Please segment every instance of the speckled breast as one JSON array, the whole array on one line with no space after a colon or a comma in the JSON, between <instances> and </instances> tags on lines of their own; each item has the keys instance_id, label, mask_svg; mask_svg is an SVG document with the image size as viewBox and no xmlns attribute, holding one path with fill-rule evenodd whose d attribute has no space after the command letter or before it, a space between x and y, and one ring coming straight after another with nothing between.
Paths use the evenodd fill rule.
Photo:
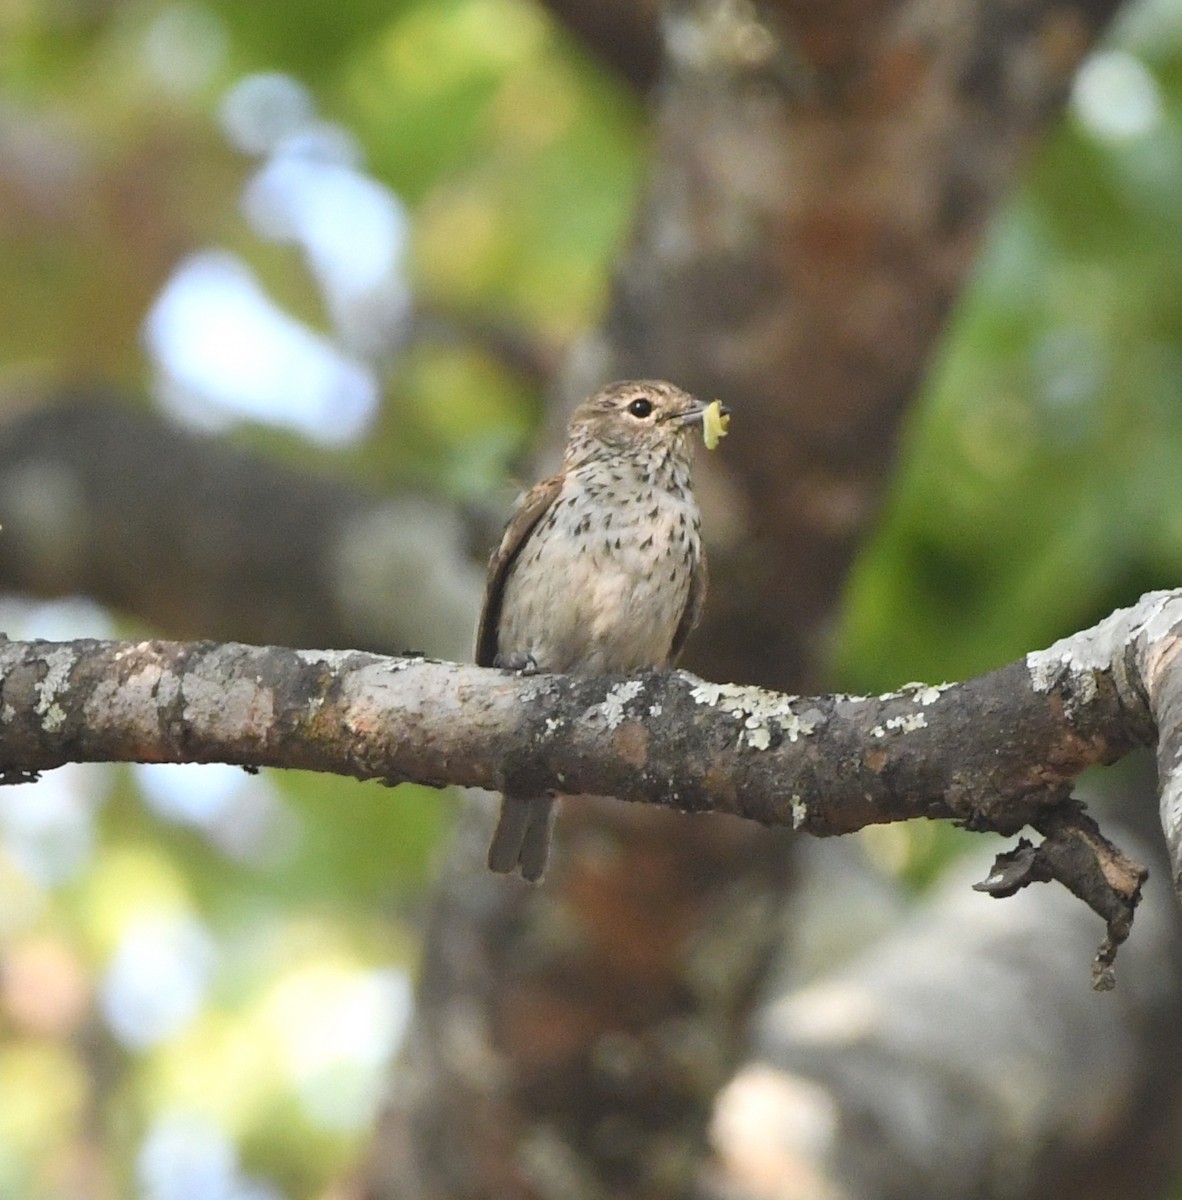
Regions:
<instances>
[{"instance_id":1,"label":"speckled breast","mask_svg":"<svg viewBox=\"0 0 1182 1200\"><path fill-rule=\"evenodd\" d=\"M568 476L558 497L524 544L506 580L498 642L502 654L528 653L542 670L586 673L621 671L666 664L701 555L698 511L685 470L671 470L663 477L640 463L595 463Z\"/></svg>"}]
</instances>

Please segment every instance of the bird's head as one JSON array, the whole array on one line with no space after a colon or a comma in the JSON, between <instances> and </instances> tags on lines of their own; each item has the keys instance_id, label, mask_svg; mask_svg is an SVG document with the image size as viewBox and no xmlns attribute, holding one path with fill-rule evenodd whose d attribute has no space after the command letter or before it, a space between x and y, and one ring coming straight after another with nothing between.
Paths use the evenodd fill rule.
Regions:
<instances>
[{"instance_id":1,"label":"bird's head","mask_svg":"<svg viewBox=\"0 0 1182 1200\"><path fill-rule=\"evenodd\" d=\"M571 416L566 458L568 467L608 456L667 458L671 455L689 461L693 436L701 436L703 415L708 406L668 381L620 381L608 385L580 403Z\"/></svg>"}]
</instances>

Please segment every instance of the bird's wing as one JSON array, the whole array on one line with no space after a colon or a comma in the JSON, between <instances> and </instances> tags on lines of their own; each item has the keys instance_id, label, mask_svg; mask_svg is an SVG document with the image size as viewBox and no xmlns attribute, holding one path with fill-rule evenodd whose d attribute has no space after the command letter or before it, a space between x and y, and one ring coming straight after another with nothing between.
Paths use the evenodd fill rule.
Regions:
<instances>
[{"instance_id":1,"label":"bird's wing","mask_svg":"<svg viewBox=\"0 0 1182 1200\"><path fill-rule=\"evenodd\" d=\"M704 553L700 554L691 579L686 604L674 636L670 652L668 665L675 665L682 652L689 635L699 620L705 601L708 585L708 575Z\"/></svg>"},{"instance_id":2,"label":"bird's wing","mask_svg":"<svg viewBox=\"0 0 1182 1200\"><path fill-rule=\"evenodd\" d=\"M540 481L524 496L508 522L500 544L490 560L482 610L477 633L475 659L478 666L493 666L497 656L500 616L505 584L509 571L533 530L549 509L562 488L563 476L559 474Z\"/></svg>"}]
</instances>

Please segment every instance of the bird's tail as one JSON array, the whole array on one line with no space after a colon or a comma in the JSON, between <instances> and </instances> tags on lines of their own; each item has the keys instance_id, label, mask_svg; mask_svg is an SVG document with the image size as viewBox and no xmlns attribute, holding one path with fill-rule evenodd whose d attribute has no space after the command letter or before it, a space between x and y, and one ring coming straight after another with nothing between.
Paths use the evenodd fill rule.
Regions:
<instances>
[{"instance_id":1,"label":"bird's tail","mask_svg":"<svg viewBox=\"0 0 1182 1200\"><path fill-rule=\"evenodd\" d=\"M540 881L544 874L548 859L556 802L554 797L548 796L522 798L503 794L497 825L488 852L488 866L493 872L510 873L519 868L522 878L531 883Z\"/></svg>"}]
</instances>

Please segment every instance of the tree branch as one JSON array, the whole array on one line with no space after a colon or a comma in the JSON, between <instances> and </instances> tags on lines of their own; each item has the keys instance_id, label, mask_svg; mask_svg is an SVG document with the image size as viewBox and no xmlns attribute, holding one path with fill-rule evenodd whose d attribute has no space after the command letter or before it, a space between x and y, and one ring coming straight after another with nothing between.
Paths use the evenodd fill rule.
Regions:
<instances>
[{"instance_id":1,"label":"tree branch","mask_svg":"<svg viewBox=\"0 0 1182 1200\"><path fill-rule=\"evenodd\" d=\"M1152 593L1093 627L975 680L936 687L915 684L878 697L795 697L738 685L709 683L683 672L617 677L522 676L422 658L390 659L355 651L306 651L235 644L95 641L0 643L0 770L15 779L72 761L211 761L317 770L385 781L614 797L687 811L726 813L824 836L924 816L1009 834L1030 824L1046 837L1041 847L1023 846L999 859L983 890L1006 896L1031 882L1058 878L1106 919L1109 934L1097 964L1097 986L1109 986L1111 957L1128 932L1145 873L1113 847L1069 795L1072 783L1087 766L1111 763L1166 730L1162 743L1172 748L1175 729L1160 719L1182 701L1182 672L1172 670L1182 638L1182 591ZM1177 765L1163 771L1164 797L1178 794Z\"/></svg>"}]
</instances>

